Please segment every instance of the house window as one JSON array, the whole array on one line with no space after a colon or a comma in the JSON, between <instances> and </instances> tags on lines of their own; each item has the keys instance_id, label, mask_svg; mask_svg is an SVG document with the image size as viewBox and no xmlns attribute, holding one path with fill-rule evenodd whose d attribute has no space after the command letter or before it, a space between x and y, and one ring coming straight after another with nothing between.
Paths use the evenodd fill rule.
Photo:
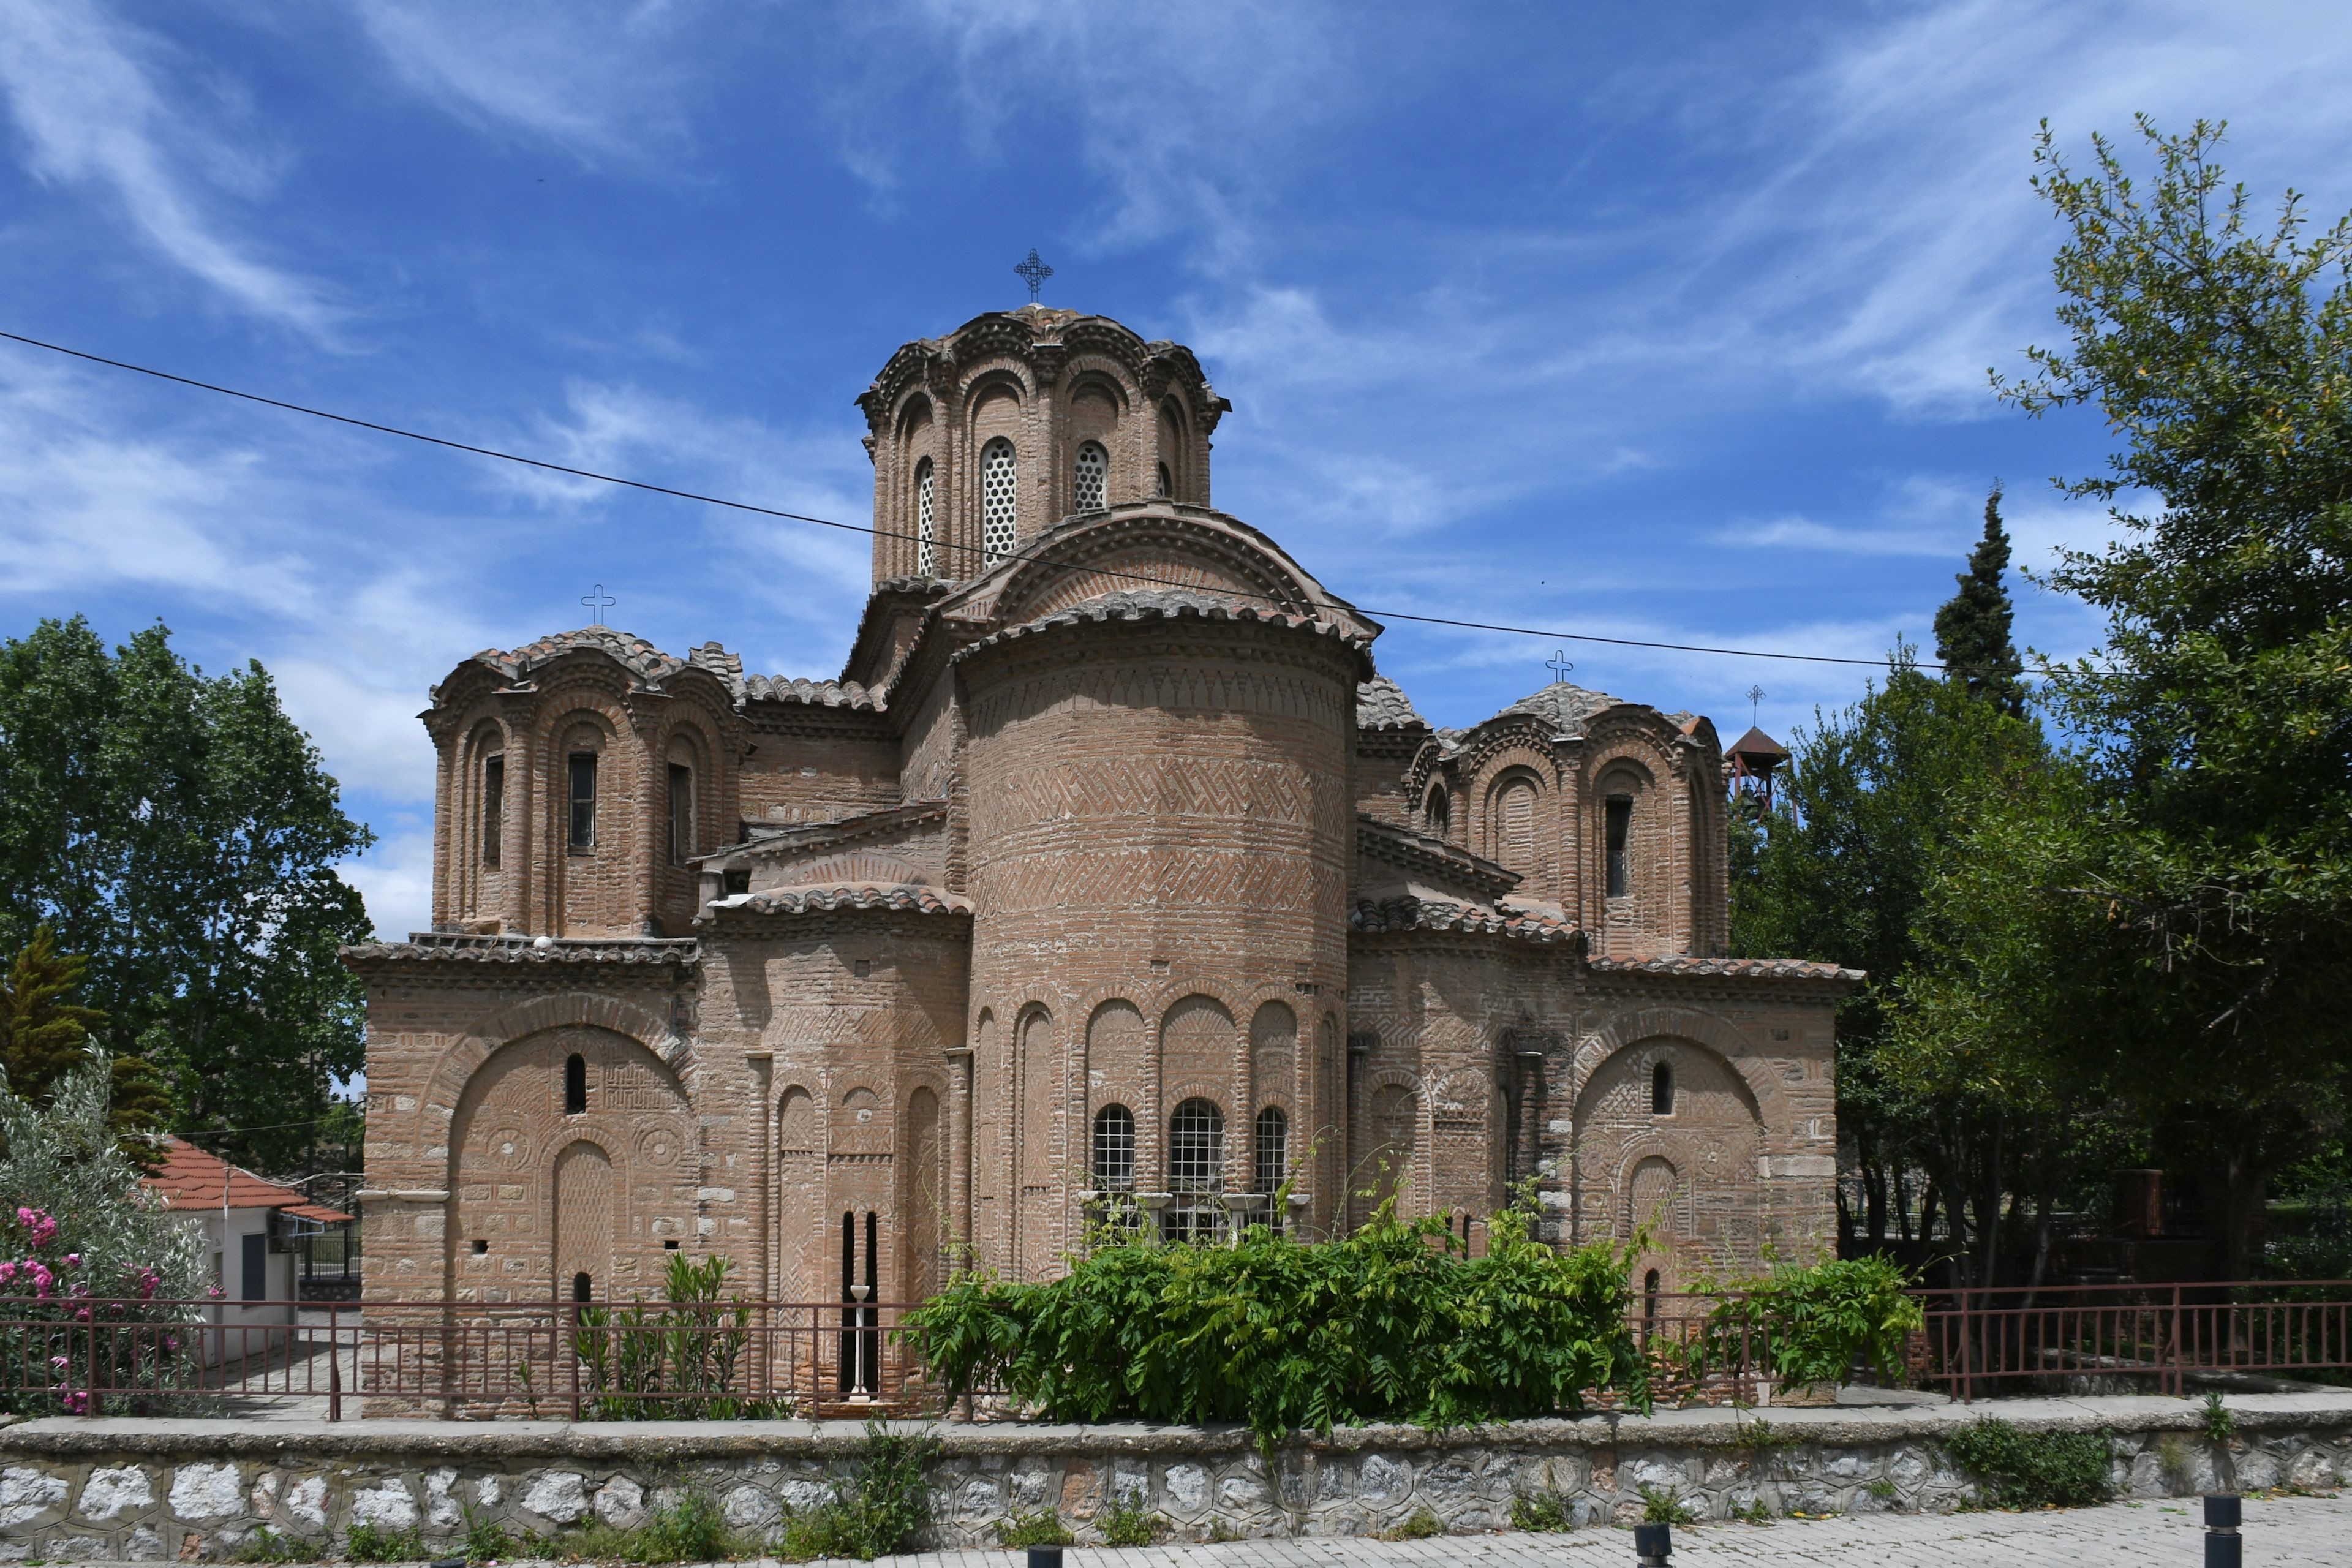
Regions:
<instances>
[{"instance_id":1,"label":"house window","mask_svg":"<svg viewBox=\"0 0 2352 1568\"><path fill-rule=\"evenodd\" d=\"M568 844L572 852L583 853L593 850L595 841L595 827L598 758L593 752L572 753L569 759L569 823Z\"/></svg>"},{"instance_id":2,"label":"house window","mask_svg":"<svg viewBox=\"0 0 2352 1568\"><path fill-rule=\"evenodd\" d=\"M504 763L503 754L494 754L486 759L483 765L481 818L481 865L496 868L500 863L503 826L503 792Z\"/></svg>"},{"instance_id":3,"label":"house window","mask_svg":"<svg viewBox=\"0 0 2352 1568\"><path fill-rule=\"evenodd\" d=\"M576 1052L567 1058L564 1072L564 1114L569 1115L585 1114L587 1093L584 1058Z\"/></svg>"},{"instance_id":4,"label":"house window","mask_svg":"<svg viewBox=\"0 0 2352 1568\"><path fill-rule=\"evenodd\" d=\"M1100 1110L1095 1118L1093 1142L1093 1178L1097 1189L1108 1192L1125 1192L1134 1188L1135 1126L1133 1115L1125 1106L1110 1105Z\"/></svg>"},{"instance_id":5,"label":"house window","mask_svg":"<svg viewBox=\"0 0 2352 1568\"><path fill-rule=\"evenodd\" d=\"M1606 895L1611 898L1626 897L1630 887L1629 853L1630 826L1633 803L1630 796L1612 796L1605 801Z\"/></svg>"},{"instance_id":6,"label":"house window","mask_svg":"<svg viewBox=\"0 0 2352 1568\"><path fill-rule=\"evenodd\" d=\"M918 572L927 577L937 575L936 526L934 469L931 459L927 457L919 461L916 470L917 510Z\"/></svg>"},{"instance_id":7,"label":"house window","mask_svg":"<svg viewBox=\"0 0 2352 1568\"><path fill-rule=\"evenodd\" d=\"M1108 458L1106 450L1100 443L1090 440L1081 444L1077 449L1075 468L1075 509L1081 511L1104 510L1107 505L1108 474Z\"/></svg>"},{"instance_id":8,"label":"house window","mask_svg":"<svg viewBox=\"0 0 2352 1568\"><path fill-rule=\"evenodd\" d=\"M1662 1061L1653 1068L1651 1092L1651 1108L1653 1115L1661 1116L1672 1115L1674 1110L1675 1088L1672 1067Z\"/></svg>"},{"instance_id":9,"label":"house window","mask_svg":"<svg viewBox=\"0 0 2352 1568\"><path fill-rule=\"evenodd\" d=\"M669 860L673 867L683 867L693 851L694 824L693 775L689 766L673 763L668 766L668 798Z\"/></svg>"},{"instance_id":10,"label":"house window","mask_svg":"<svg viewBox=\"0 0 2352 1568\"><path fill-rule=\"evenodd\" d=\"M1171 1121L1169 1163L1170 1184L1175 1198L1167 1212L1166 1233L1168 1239L1188 1241L1213 1239L1223 1229L1224 1213L1221 1198L1223 1155L1222 1110L1209 1101L1195 1097L1180 1104Z\"/></svg>"},{"instance_id":11,"label":"house window","mask_svg":"<svg viewBox=\"0 0 2352 1568\"><path fill-rule=\"evenodd\" d=\"M982 542L987 565L1012 552L1016 542L1017 492L1015 455L1011 442L1000 437L988 442L982 452Z\"/></svg>"}]
</instances>

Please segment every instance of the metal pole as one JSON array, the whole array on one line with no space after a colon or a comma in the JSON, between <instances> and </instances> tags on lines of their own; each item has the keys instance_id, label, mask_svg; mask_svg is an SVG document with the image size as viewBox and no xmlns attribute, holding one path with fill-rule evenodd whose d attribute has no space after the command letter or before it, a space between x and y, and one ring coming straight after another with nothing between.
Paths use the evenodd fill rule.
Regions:
<instances>
[{"instance_id":1,"label":"metal pole","mask_svg":"<svg viewBox=\"0 0 2352 1568\"><path fill-rule=\"evenodd\" d=\"M338 1303L329 1303L329 1421L339 1421L341 1417L341 1385L340 1374L340 1350L341 1339Z\"/></svg>"},{"instance_id":2,"label":"metal pole","mask_svg":"<svg viewBox=\"0 0 2352 1568\"><path fill-rule=\"evenodd\" d=\"M2234 1494L2212 1494L2203 1499L2206 1531L2204 1561L2207 1568L2242 1568L2243 1542L2240 1532L2242 1519L2242 1498Z\"/></svg>"},{"instance_id":3,"label":"metal pole","mask_svg":"<svg viewBox=\"0 0 2352 1568\"><path fill-rule=\"evenodd\" d=\"M1664 1523L1643 1523L1633 1526L1634 1544L1641 1568L1668 1568L1671 1552L1671 1525Z\"/></svg>"}]
</instances>

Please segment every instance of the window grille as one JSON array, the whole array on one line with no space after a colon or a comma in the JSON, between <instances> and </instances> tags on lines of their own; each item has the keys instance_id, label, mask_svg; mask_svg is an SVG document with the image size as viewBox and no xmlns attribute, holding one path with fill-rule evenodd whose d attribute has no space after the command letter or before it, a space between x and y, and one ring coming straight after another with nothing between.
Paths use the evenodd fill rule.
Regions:
<instances>
[{"instance_id":1,"label":"window grille","mask_svg":"<svg viewBox=\"0 0 2352 1568\"><path fill-rule=\"evenodd\" d=\"M575 852L584 852L593 848L595 842L595 816L598 758L594 753L573 753L569 760L569 847Z\"/></svg>"},{"instance_id":2,"label":"window grille","mask_svg":"<svg viewBox=\"0 0 2352 1568\"><path fill-rule=\"evenodd\" d=\"M1287 1121L1286 1113L1278 1107L1265 1107L1258 1113L1255 1123L1255 1191L1271 1198L1287 1178ZM1280 1203L1269 1202L1264 1222L1278 1235L1285 1218Z\"/></svg>"},{"instance_id":3,"label":"window grille","mask_svg":"<svg viewBox=\"0 0 2352 1568\"><path fill-rule=\"evenodd\" d=\"M1131 1112L1121 1105L1106 1106L1096 1117L1094 1126L1093 1173L1096 1188L1108 1192L1132 1191L1135 1178L1135 1123Z\"/></svg>"},{"instance_id":4,"label":"window grille","mask_svg":"<svg viewBox=\"0 0 2352 1568\"><path fill-rule=\"evenodd\" d=\"M1605 809L1606 895L1611 898L1625 897L1629 891L1630 879L1629 853L1630 824L1633 803L1630 797L1614 796L1606 799Z\"/></svg>"},{"instance_id":5,"label":"window grille","mask_svg":"<svg viewBox=\"0 0 2352 1568\"><path fill-rule=\"evenodd\" d=\"M1167 1213L1166 1234L1173 1241L1213 1240L1223 1229L1224 1211L1221 1198L1223 1159L1223 1132L1222 1110L1206 1100L1193 1099L1181 1102L1171 1118L1169 1155L1170 1184L1175 1197Z\"/></svg>"},{"instance_id":6,"label":"window grille","mask_svg":"<svg viewBox=\"0 0 2352 1568\"><path fill-rule=\"evenodd\" d=\"M1076 452L1075 479L1075 509L1081 511L1104 510L1107 506L1108 458L1106 450L1099 443L1090 440L1081 444Z\"/></svg>"},{"instance_id":7,"label":"window grille","mask_svg":"<svg viewBox=\"0 0 2352 1568\"><path fill-rule=\"evenodd\" d=\"M482 837L480 860L483 866L495 868L500 865L503 827L503 789L504 760L502 754L494 754L486 759L483 767L481 827Z\"/></svg>"},{"instance_id":8,"label":"window grille","mask_svg":"<svg viewBox=\"0 0 2352 1568\"><path fill-rule=\"evenodd\" d=\"M982 454L982 541L986 564L991 564L1013 552L1016 542L1017 482L1014 452L1010 442L1000 437L988 442Z\"/></svg>"},{"instance_id":9,"label":"window grille","mask_svg":"<svg viewBox=\"0 0 2352 1568\"><path fill-rule=\"evenodd\" d=\"M934 469L931 459L928 457L919 460L916 471L918 555L918 572L926 577L937 575L936 526Z\"/></svg>"}]
</instances>

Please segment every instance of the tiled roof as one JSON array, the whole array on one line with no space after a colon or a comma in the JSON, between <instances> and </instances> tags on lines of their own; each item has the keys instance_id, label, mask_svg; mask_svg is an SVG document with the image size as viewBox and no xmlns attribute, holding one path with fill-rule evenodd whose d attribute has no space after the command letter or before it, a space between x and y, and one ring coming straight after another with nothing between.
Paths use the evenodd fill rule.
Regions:
<instances>
[{"instance_id":1,"label":"tiled roof","mask_svg":"<svg viewBox=\"0 0 2352 1568\"><path fill-rule=\"evenodd\" d=\"M1519 874L1442 839L1359 813L1356 841L1360 851L1409 870L1416 870L1469 884L1473 890L1492 897L1507 893L1523 879Z\"/></svg>"},{"instance_id":2,"label":"tiled roof","mask_svg":"<svg viewBox=\"0 0 2352 1568\"><path fill-rule=\"evenodd\" d=\"M875 711L881 711L885 706L879 694L855 681L813 680L803 678L752 676L743 681L744 694L751 700Z\"/></svg>"},{"instance_id":3,"label":"tiled roof","mask_svg":"<svg viewBox=\"0 0 2352 1568\"><path fill-rule=\"evenodd\" d=\"M889 886L791 887L738 894L713 902L713 910L743 910L763 914L800 914L862 910L882 910L946 915L970 916L973 906L969 899L926 886L905 884Z\"/></svg>"},{"instance_id":4,"label":"tiled roof","mask_svg":"<svg viewBox=\"0 0 2352 1568\"><path fill-rule=\"evenodd\" d=\"M1357 687L1356 723L1360 730L1400 730L1417 726L1427 729L1426 721L1417 712L1406 693L1393 681L1377 675Z\"/></svg>"},{"instance_id":5,"label":"tiled roof","mask_svg":"<svg viewBox=\"0 0 2352 1568\"><path fill-rule=\"evenodd\" d=\"M1496 717L1515 713L1529 714L1549 721L1560 734L1578 733L1586 721L1607 708L1619 705L1620 699L1560 680L1547 686L1503 709Z\"/></svg>"},{"instance_id":6,"label":"tiled roof","mask_svg":"<svg viewBox=\"0 0 2352 1568\"><path fill-rule=\"evenodd\" d=\"M1270 606L1191 589L1151 588L1112 592L1005 628L970 645L953 656L960 660L981 649L1054 627L1116 620L1182 619L1253 622L1314 632L1361 647L1367 640L1328 622Z\"/></svg>"},{"instance_id":7,"label":"tiled roof","mask_svg":"<svg viewBox=\"0 0 2352 1568\"><path fill-rule=\"evenodd\" d=\"M168 1207L186 1210L251 1209L281 1209L322 1223L344 1223L353 1216L311 1203L299 1192L265 1180L178 1139L166 1138L163 1163L142 1181L145 1186L160 1194Z\"/></svg>"},{"instance_id":8,"label":"tiled roof","mask_svg":"<svg viewBox=\"0 0 2352 1568\"><path fill-rule=\"evenodd\" d=\"M1437 931L1510 937L1549 944L1575 942L1580 933L1570 923L1535 911L1510 908L1490 909L1475 905L1407 896L1380 900L1360 900L1349 917L1351 928L1368 934Z\"/></svg>"},{"instance_id":9,"label":"tiled roof","mask_svg":"<svg viewBox=\"0 0 2352 1568\"><path fill-rule=\"evenodd\" d=\"M344 946L341 954L347 965L366 963L457 963L522 964L693 964L698 961L698 944L695 939L559 939L520 936L483 936L427 932L412 934L406 942L373 942Z\"/></svg>"},{"instance_id":10,"label":"tiled roof","mask_svg":"<svg viewBox=\"0 0 2352 1568\"><path fill-rule=\"evenodd\" d=\"M656 681L686 667L686 663L660 651L644 638L608 626L597 626L545 637L512 650L484 649L472 657L496 669L510 680L520 679L538 668L574 651L589 649L604 652L644 678Z\"/></svg>"},{"instance_id":11,"label":"tiled roof","mask_svg":"<svg viewBox=\"0 0 2352 1568\"><path fill-rule=\"evenodd\" d=\"M1752 727L1725 751L1727 755L1772 756L1785 758L1790 754L1788 750L1758 727Z\"/></svg>"},{"instance_id":12,"label":"tiled roof","mask_svg":"<svg viewBox=\"0 0 2352 1568\"><path fill-rule=\"evenodd\" d=\"M1742 959L1667 955L1645 959L1591 959L1588 966L1593 973L1829 981L1859 984L1866 978L1865 973L1829 963L1792 959Z\"/></svg>"}]
</instances>

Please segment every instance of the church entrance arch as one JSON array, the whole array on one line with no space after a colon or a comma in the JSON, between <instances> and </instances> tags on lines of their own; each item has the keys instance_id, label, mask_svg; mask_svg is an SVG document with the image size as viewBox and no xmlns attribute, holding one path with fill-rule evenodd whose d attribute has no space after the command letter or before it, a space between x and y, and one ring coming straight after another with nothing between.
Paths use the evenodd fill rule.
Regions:
<instances>
[{"instance_id":1,"label":"church entrance arch","mask_svg":"<svg viewBox=\"0 0 2352 1568\"><path fill-rule=\"evenodd\" d=\"M484 1301L572 1300L583 1274L597 1300L658 1294L666 1242L683 1247L691 1236L697 1180L693 1120L674 1072L642 1043L609 1029L572 1025L530 1035L492 1050L469 1079L454 1111L449 1131L450 1208L445 1255L449 1300Z\"/></svg>"}]
</instances>

